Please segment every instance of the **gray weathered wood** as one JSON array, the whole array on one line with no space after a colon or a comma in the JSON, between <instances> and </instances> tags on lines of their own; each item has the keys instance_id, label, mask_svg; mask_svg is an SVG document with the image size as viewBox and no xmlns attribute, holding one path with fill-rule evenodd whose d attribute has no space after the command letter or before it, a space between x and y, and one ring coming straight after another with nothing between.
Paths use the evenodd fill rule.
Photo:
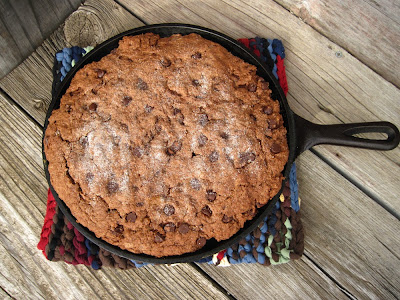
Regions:
<instances>
[{"instance_id":1,"label":"gray weathered wood","mask_svg":"<svg viewBox=\"0 0 400 300\"><path fill-rule=\"evenodd\" d=\"M270 267L265 267L258 265L236 265L228 267L217 267L205 265L201 265L201 268L217 281L237 299L338 299L348 299L345 293L329 278L320 270L307 258L303 256L301 260L293 261L288 264Z\"/></svg>"},{"instance_id":2,"label":"gray weathered wood","mask_svg":"<svg viewBox=\"0 0 400 300\"><path fill-rule=\"evenodd\" d=\"M38 0L32 1L24 0L14 1L6 0L0 2L0 78L4 76L32 53L34 49L40 45L66 18L70 14L81 4L82 0L59 1L51 0Z\"/></svg>"},{"instance_id":3,"label":"gray weathered wood","mask_svg":"<svg viewBox=\"0 0 400 300\"><path fill-rule=\"evenodd\" d=\"M400 55L393 55L398 52L400 37L400 6L398 1L387 0L381 1L356 1L346 0L342 1L332 0L325 1L303 0L275 0L280 4L293 13L337 45L341 46L358 59L389 81L400 87Z\"/></svg>"},{"instance_id":4,"label":"gray weathered wood","mask_svg":"<svg viewBox=\"0 0 400 300\"><path fill-rule=\"evenodd\" d=\"M212 298L225 299L225 295L219 290L190 264L181 264L175 267L161 266L152 266L126 271L122 271L105 268L99 272L83 266L72 266L65 263L48 262L40 251L36 248L39 238L46 208L47 184L42 167L41 148L41 128L32 121L17 107L0 93L0 163L0 286L9 295L18 299L24 299L28 297L54 299L59 297L68 298L125 299L129 298L138 299L208 299Z\"/></svg>"},{"instance_id":5,"label":"gray weathered wood","mask_svg":"<svg viewBox=\"0 0 400 300\"><path fill-rule=\"evenodd\" d=\"M306 255L308 256L354 296L361 299L388 299L400 297L400 241L397 237L400 229L400 221L391 215L327 165L321 162L309 151L299 158L298 163L300 194L302 200L302 219L307 237L305 243Z\"/></svg>"}]
</instances>

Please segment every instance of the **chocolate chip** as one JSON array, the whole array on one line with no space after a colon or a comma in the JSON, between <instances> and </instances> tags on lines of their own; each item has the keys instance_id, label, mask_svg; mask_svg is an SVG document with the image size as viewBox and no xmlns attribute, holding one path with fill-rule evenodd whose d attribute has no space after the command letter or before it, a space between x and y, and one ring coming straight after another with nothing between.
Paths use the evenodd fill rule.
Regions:
<instances>
[{"instance_id":1,"label":"chocolate chip","mask_svg":"<svg viewBox=\"0 0 400 300\"><path fill-rule=\"evenodd\" d=\"M158 232L155 233L154 241L157 243L162 243L165 239L165 237Z\"/></svg>"},{"instance_id":2,"label":"chocolate chip","mask_svg":"<svg viewBox=\"0 0 400 300\"><path fill-rule=\"evenodd\" d=\"M143 154L143 152L144 152L142 148L138 147L134 147L131 151L132 151L132 154L136 157L140 158Z\"/></svg>"},{"instance_id":3,"label":"chocolate chip","mask_svg":"<svg viewBox=\"0 0 400 300\"><path fill-rule=\"evenodd\" d=\"M123 123L121 123L120 126L122 130L122 131L127 132L129 131L129 128L127 124Z\"/></svg>"},{"instance_id":4,"label":"chocolate chip","mask_svg":"<svg viewBox=\"0 0 400 300\"><path fill-rule=\"evenodd\" d=\"M86 175L86 179L89 183L93 181L92 180L94 179L94 174L90 172L89 171Z\"/></svg>"},{"instance_id":5,"label":"chocolate chip","mask_svg":"<svg viewBox=\"0 0 400 300\"><path fill-rule=\"evenodd\" d=\"M225 223L229 223L233 221L233 217L232 216L228 216L224 214L223 219L222 217L222 222Z\"/></svg>"},{"instance_id":6,"label":"chocolate chip","mask_svg":"<svg viewBox=\"0 0 400 300\"><path fill-rule=\"evenodd\" d=\"M177 119L179 124L184 125L184 118L183 114L180 114Z\"/></svg>"},{"instance_id":7,"label":"chocolate chip","mask_svg":"<svg viewBox=\"0 0 400 300\"><path fill-rule=\"evenodd\" d=\"M239 154L240 163L243 164L247 164L252 162L256 159L256 155L252 152L244 152Z\"/></svg>"},{"instance_id":8,"label":"chocolate chip","mask_svg":"<svg viewBox=\"0 0 400 300\"><path fill-rule=\"evenodd\" d=\"M81 87L77 87L79 88L75 90L69 93L69 94L71 97L76 95L80 93L81 89Z\"/></svg>"},{"instance_id":9,"label":"chocolate chip","mask_svg":"<svg viewBox=\"0 0 400 300\"><path fill-rule=\"evenodd\" d=\"M207 114L200 114L199 117L199 123L201 126L205 126L208 122L209 121L208 116Z\"/></svg>"},{"instance_id":10,"label":"chocolate chip","mask_svg":"<svg viewBox=\"0 0 400 300\"><path fill-rule=\"evenodd\" d=\"M148 84L140 78L138 78L137 84L137 88L140 90L148 90Z\"/></svg>"},{"instance_id":11,"label":"chocolate chip","mask_svg":"<svg viewBox=\"0 0 400 300\"><path fill-rule=\"evenodd\" d=\"M205 144L206 146L206 144L208 140L207 136L203 135L205 134L200 134L199 138L198 136L198 141L199 147L203 147Z\"/></svg>"},{"instance_id":12,"label":"chocolate chip","mask_svg":"<svg viewBox=\"0 0 400 300\"><path fill-rule=\"evenodd\" d=\"M176 226L174 223L170 222L168 223L166 223L163 227L164 231L169 232L175 232Z\"/></svg>"},{"instance_id":13,"label":"chocolate chip","mask_svg":"<svg viewBox=\"0 0 400 300\"><path fill-rule=\"evenodd\" d=\"M212 211L210 207L208 205L204 206L201 210L201 211L205 216L210 217L212 215Z\"/></svg>"},{"instance_id":14,"label":"chocolate chip","mask_svg":"<svg viewBox=\"0 0 400 300\"><path fill-rule=\"evenodd\" d=\"M215 201L217 196L217 193L209 189L208 191L207 189L206 198L207 200L211 202Z\"/></svg>"},{"instance_id":15,"label":"chocolate chip","mask_svg":"<svg viewBox=\"0 0 400 300\"><path fill-rule=\"evenodd\" d=\"M189 232L189 228L190 229L188 224L187 223L183 223L179 225L178 230L181 234L185 234Z\"/></svg>"},{"instance_id":16,"label":"chocolate chip","mask_svg":"<svg viewBox=\"0 0 400 300\"><path fill-rule=\"evenodd\" d=\"M132 59L126 56L122 55L121 54L118 58L122 60L126 60L126 61L130 62L134 61Z\"/></svg>"},{"instance_id":17,"label":"chocolate chip","mask_svg":"<svg viewBox=\"0 0 400 300\"><path fill-rule=\"evenodd\" d=\"M84 147L86 147L88 143L88 139L87 136L84 136L79 139L79 143Z\"/></svg>"},{"instance_id":18,"label":"chocolate chip","mask_svg":"<svg viewBox=\"0 0 400 300\"><path fill-rule=\"evenodd\" d=\"M99 78L101 78L105 75L106 71L101 69L97 69L96 71L98 79Z\"/></svg>"},{"instance_id":19,"label":"chocolate chip","mask_svg":"<svg viewBox=\"0 0 400 300\"><path fill-rule=\"evenodd\" d=\"M229 134L225 133L227 132L223 132L219 134L221 135L220 136L221 138L226 140L229 139Z\"/></svg>"},{"instance_id":20,"label":"chocolate chip","mask_svg":"<svg viewBox=\"0 0 400 300\"><path fill-rule=\"evenodd\" d=\"M217 151L213 151L209 156L210 163L211 162L215 162L219 160L219 153Z\"/></svg>"},{"instance_id":21,"label":"chocolate chip","mask_svg":"<svg viewBox=\"0 0 400 300\"><path fill-rule=\"evenodd\" d=\"M160 64L164 67L169 67L171 64L171 60L167 58L164 58L160 60Z\"/></svg>"},{"instance_id":22,"label":"chocolate chip","mask_svg":"<svg viewBox=\"0 0 400 300\"><path fill-rule=\"evenodd\" d=\"M199 52L194 53L191 57L191 58L196 59L200 59L202 56L203 55Z\"/></svg>"},{"instance_id":23,"label":"chocolate chip","mask_svg":"<svg viewBox=\"0 0 400 300\"><path fill-rule=\"evenodd\" d=\"M127 214L126 217L126 221L129 222L134 223L136 221L137 217L136 213L135 212L131 212Z\"/></svg>"},{"instance_id":24,"label":"chocolate chip","mask_svg":"<svg viewBox=\"0 0 400 300\"><path fill-rule=\"evenodd\" d=\"M96 103L91 103L89 106L89 110L92 111L96 111L98 106Z\"/></svg>"},{"instance_id":25,"label":"chocolate chip","mask_svg":"<svg viewBox=\"0 0 400 300\"><path fill-rule=\"evenodd\" d=\"M132 100L132 97L130 96L124 96L122 101L124 106L128 106Z\"/></svg>"},{"instance_id":26,"label":"chocolate chip","mask_svg":"<svg viewBox=\"0 0 400 300\"><path fill-rule=\"evenodd\" d=\"M173 111L173 115L176 115L181 113L181 110L178 108L174 108Z\"/></svg>"},{"instance_id":27,"label":"chocolate chip","mask_svg":"<svg viewBox=\"0 0 400 300\"><path fill-rule=\"evenodd\" d=\"M278 123L275 119L272 119L268 120L268 125L270 129L276 129L278 127Z\"/></svg>"},{"instance_id":28,"label":"chocolate chip","mask_svg":"<svg viewBox=\"0 0 400 300\"><path fill-rule=\"evenodd\" d=\"M257 85L253 83L249 84L247 87L248 91L252 92L256 92L257 88Z\"/></svg>"},{"instance_id":29,"label":"chocolate chip","mask_svg":"<svg viewBox=\"0 0 400 300\"><path fill-rule=\"evenodd\" d=\"M281 152L281 147L278 143L274 143L272 144L270 149L273 154L276 154Z\"/></svg>"},{"instance_id":30,"label":"chocolate chip","mask_svg":"<svg viewBox=\"0 0 400 300\"><path fill-rule=\"evenodd\" d=\"M161 132L162 130L162 126L158 124L155 125L155 129L157 132Z\"/></svg>"},{"instance_id":31,"label":"chocolate chip","mask_svg":"<svg viewBox=\"0 0 400 300\"><path fill-rule=\"evenodd\" d=\"M269 88L269 83L267 82L263 79L261 81L261 89L264 90L268 90Z\"/></svg>"},{"instance_id":32,"label":"chocolate chip","mask_svg":"<svg viewBox=\"0 0 400 300\"><path fill-rule=\"evenodd\" d=\"M166 204L163 209L163 211L165 215L170 216L174 214L175 213L175 209L173 205L167 204Z\"/></svg>"},{"instance_id":33,"label":"chocolate chip","mask_svg":"<svg viewBox=\"0 0 400 300\"><path fill-rule=\"evenodd\" d=\"M121 140L121 137L119 136L113 136L112 139L112 143L114 146L118 146Z\"/></svg>"},{"instance_id":34,"label":"chocolate chip","mask_svg":"<svg viewBox=\"0 0 400 300\"><path fill-rule=\"evenodd\" d=\"M199 237L196 241L197 246L199 246L201 248L205 246L206 242L206 238L202 237Z\"/></svg>"},{"instance_id":35,"label":"chocolate chip","mask_svg":"<svg viewBox=\"0 0 400 300\"><path fill-rule=\"evenodd\" d=\"M155 107L149 106L147 103L145 106L145 112L147 113L151 113L154 108Z\"/></svg>"},{"instance_id":36,"label":"chocolate chip","mask_svg":"<svg viewBox=\"0 0 400 300\"><path fill-rule=\"evenodd\" d=\"M118 183L112 180L107 183L107 190L108 190L110 194L116 193L118 191L119 187Z\"/></svg>"},{"instance_id":37,"label":"chocolate chip","mask_svg":"<svg viewBox=\"0 0 400 300\"><path fill-rule=\"evenodd\" d=\"M249 115L251 119L255 122L257 121L257 119L255 115L251 114Z\"/></svg>"},{"instance_id":38,"label":"chocolate chip","mask_svg":"<svg viewBox=\"0 0 400 300\"><path fill-rule=\"evenodd\" d=\"M181 150L182 146L182 142L180 141L175 141L171 146L170 148L174 151L177 152Z\"/></svg>"},{"instance_id":39,"label":"chocolate chip","mask_svg":"<svg viewBox=\"0 0 400 300\"><path fill-rule=\"evenodd\" d=\"M262 106L262 111L264 114L271 115L273 111L272 107L270 106Z\"/></svg>"},{"instance_id":40,"label":"chocolate chip","mask_svg":"<svg viewBox=\"0 0 400 300\"><path fill-rule=\"evenodd\" d=\"M201 184L199 180L195 178L193 179L191 179L190 182L191 187L196 190L200 190L201 186Z\"/></svg>"},{"instance_id":41,"label":"chocolate chip","mask_svg":"<svg viewBox=\"0 0 400 300\"><path fill-rule=\"evenodd\" d=\"M119 225L121 224L117 225L117 227L113 230L117 233L122 234L124 232L124 228L123 225Z\"/></svg>"},{"instance_id":42,"label":"chocolate chip","mask_svg":"<svg viewBox=\"0 0 400 300\"><path fill-rule=\"evenodd\" d=\"M181 150L182 146L182 142L180 141L175 141L171 146L166 149L166 153L168 156L172 156L176 154L177 152Z\"/></svg>"},{"instance_id":43,"label":"chocolate chip","mask_svg":"<svg viewBox=\"0 0 400 300\"><path fill-rule=\"evenodd\" d=\"M97 95L98 90L96 89L91 89L91 92L95 95Z\"/></svg>"},{"instance_id":44,"label":"chocolate chip","mask_svg":"<svg viewBox=\"0 0 400 300\"><path fill-rule=\"evenodd\" d=\"M192 84L195 86L200 86L200 82L197 80L192 80Z\"/></svg>"}]
</instances>

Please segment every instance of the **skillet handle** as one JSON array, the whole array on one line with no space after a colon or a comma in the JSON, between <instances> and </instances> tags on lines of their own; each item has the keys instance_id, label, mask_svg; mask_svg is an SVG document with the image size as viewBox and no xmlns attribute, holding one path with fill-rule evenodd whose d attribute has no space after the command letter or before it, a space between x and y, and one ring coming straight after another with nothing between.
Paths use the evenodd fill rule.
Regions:
<instances>
[{"instance_id":1,"label":"skillet handle","mask_svg":"<svg viewBox=\"0 0 400 300\"><path fill-rule=\"evenodd\" d=\"M389 122L377 122L357 123L330 125L319 125L306 120L294 113L297 140L298 140L295 153L295 157L314 146L320 144L329 144L355 147L378 150L390 150L395 148L398 146L400 139L400 134L398 128L393 124ZM387 134L387 139L383 140L360 138L352 135L360 133L383 133Z\"/></svg>"}]
</instances>

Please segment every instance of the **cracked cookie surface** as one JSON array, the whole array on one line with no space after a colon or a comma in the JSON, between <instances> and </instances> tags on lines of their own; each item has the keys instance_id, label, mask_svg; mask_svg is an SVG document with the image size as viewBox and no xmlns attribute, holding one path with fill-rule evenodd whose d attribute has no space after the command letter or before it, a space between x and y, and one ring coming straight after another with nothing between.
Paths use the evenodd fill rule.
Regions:
<instances>
[{"instance_id":1,"label":"cracked cookie surface","mask_svg":"<svg viewBox=\"0 0 400 300\"><path fill-rule=\"evenodd\" d=\"M267 203L280 189L283 178L282 172L288 157L286 133L278 102L271 99L268 83L256 75L256 68L229 53L226 49L195 34L162 38L153 33L123 38L116 49L99 61L87 65L77 72L61 101L60 108L53 111L43 140L52 185L78 221L102 239L121 248L137 253L143 253L159 257L193 252L205 245L208 239L224 240L230 237L255 215L257 208Z\"/></svg>"}]
</instances>

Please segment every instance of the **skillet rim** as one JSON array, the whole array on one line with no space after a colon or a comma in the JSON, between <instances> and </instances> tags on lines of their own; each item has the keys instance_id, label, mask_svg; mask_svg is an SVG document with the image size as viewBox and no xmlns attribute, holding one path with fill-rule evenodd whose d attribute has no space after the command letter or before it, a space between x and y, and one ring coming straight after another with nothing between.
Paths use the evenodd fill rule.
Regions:
<instances>
[{"instance_id":1,"label":"skillet rim","mask_svg":"<svg viewBox=\"0 0 400 300\"><path fill-rule=\"evenodd\" d=\"M278 82L272 73L264 63L246 47L227 35L211 29L195 25L179 23L162 23L160 24L148 25L128 30L110 38L98 45L86 55L80 59L78 63L70 70L63 80L57 87L47 112L43 130L42 143L42 151L45 174L51 191L56 201L62 212L78 231L92 242L108 251L131 260L160 264L180 263L197 261L226 249L248 235L251 232L269 215L278 200L287 179L294 160L297 141L295 131L295 126L294 115L289 106L285 96ZM152 32L164 37L179 33L183 34L196 33L207 39L219 44L235 55L247 62L257 67L257 74L270 83L270 88L273 92L272 97L280 102L280 108L287 131L287 138L289 149L289 158L285 166L283 173L285 179L282 182L281 189L269 202L259 209L256 215L253 219L246 221L245 225L241 229L228 239L218 242L214 239L208 240L206 245L202 248L194 252L171 256L161 257L157 257L144 254L139 254L124 250L105 241L97 237L90 230L78 223L64 202L58 195L51 184L50 177L48 170L48 162L45 155L43 142L46 129L48 125L48 120L53 110L58 108L60 100L64 94L76 72L85 65L95 60L96 55L100 55L100 58L108 54L115 47L108 49L112 44L116 43L125 36L142 34ZM227 43L228 47L220 42Z\"/></svg>"}]
</instances>

